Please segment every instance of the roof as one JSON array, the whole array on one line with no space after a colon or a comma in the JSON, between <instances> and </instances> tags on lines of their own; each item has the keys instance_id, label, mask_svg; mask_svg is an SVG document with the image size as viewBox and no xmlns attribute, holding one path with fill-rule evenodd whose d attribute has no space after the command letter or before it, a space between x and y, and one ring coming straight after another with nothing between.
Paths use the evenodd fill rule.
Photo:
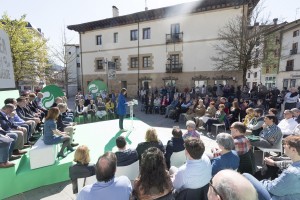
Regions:
<instances>
[{"instance_id":1,"label":"roof","mask_svg":"<svg viewBox=\"0 0 300 200\"><path fill-rule=\"evenodd\" d=\"M113 27L118 26L153 20L160 19L177 16L207 11L210 10L222 9L230 7L237 7L243 4L244 2L252 7L256 5L260 1L258 0L201 0L193 2L187 3L166 7L144 11L122 16L104 19L75 25L71 25L67 26L68 29L73 30L78 32L82 32Z\"/></svg>"}]
</instances>

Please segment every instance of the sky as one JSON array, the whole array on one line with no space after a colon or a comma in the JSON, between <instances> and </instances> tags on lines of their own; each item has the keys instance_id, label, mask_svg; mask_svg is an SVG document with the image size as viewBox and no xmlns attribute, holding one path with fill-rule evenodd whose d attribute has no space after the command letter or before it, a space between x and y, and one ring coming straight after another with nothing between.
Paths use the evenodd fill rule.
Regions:
<instances>
[{"instance_id":1,"label":"sky","mask_svg":"<svg viewBox=\"0 0 300 200\"><path fill-rule=\"evenodd\" d=\"M19 19L24 14L26 14L26 20L30 22L35 28L41 28L44 35L49 41L48 43L50 47L59 48L62 42L62 37L66 26L104 19L112 17L112 5L118 7L120 16L146 10L145 9L145 0L46 0L0 0L0 15L2 16L5 12L13 19ZM269 17L270 21L274 18L279 18L279 22L285 21L290 22L300 18L300 0L259 0L263 3L264 11L264 15ZM177 4L194 1L196 0L147 0L147 5L148 9L153 9ZM66 29L67 43L77 44L79 43L78 34L79 33Z\"/></svg>"}]
</instances>

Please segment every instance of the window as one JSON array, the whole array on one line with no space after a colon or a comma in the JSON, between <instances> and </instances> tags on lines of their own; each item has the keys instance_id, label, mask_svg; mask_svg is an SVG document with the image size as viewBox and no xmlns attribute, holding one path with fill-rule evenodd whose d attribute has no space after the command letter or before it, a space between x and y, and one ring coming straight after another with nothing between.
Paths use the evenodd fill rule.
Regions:
<instances>
[{"instance_id":1,"label":"window","mask_svg":"<svg viewBox=\"0 0 300 200\"><path fill-rule=\"evenodd\" d=\"M278 45L280 41L279 36L276 36L275 40L275 44Z\"/></svg>"},{"instance_id":2,"label":"window","mask_svg":"<svg viewBox=\"0 0 300 200\"><path fill-rule=\"evenodd\" d=\"M294 43L292 45L291 55L296 54L297 54L298 44L298 42Z\"/></svg>"},{"instance_id":3,"label":"window","mask_svg":"<svg viewBox=\"0 0 300 200\"><path fill-rule=\"evenodd\" d=\"M130 59L131 63L130 64L131 68L138 68L138 57L131 57L131 61Z\"/></svg>"},{"instance_id":4,"label":"window","mask_svg":"<svg viewBox=\"0 0 300 200\"><path fill-rule=\"evenodd\" d=\"M116 69L120 68L119 67L119 59L118 58L114 58L113 61L115 64Z\"/></svg>"},{"instance_id":5,"label":"window","mask_svg":"<svg viewBox=\"0 0 300 200\"><path fill-rule=\"evenodd\" d=\"M67 52L69 53L70 56L71 54L71 52Z\"/></svg>"},{"instance_id":6,"label":"window","mask_svg":"<svg viewBox=\"0 0 300 200\"><path fill-rule=\"evenodd\" d=\"M250 78L250 73L248 73L247 78Z\"/></svg>"},{"instance_id":7,"label":"window","mask_svg":"<svg viewBox=\"0 0 300 200\"><path fill-rule=\"evenodd\" d=\"M287 63L286 67L286 71L293 71L294 64L294 60L288 60Z\"/></svg>"},{"instance_id":8,"label":"window","mask_svg":"<svg viewBox=\"0 0 300 200\"><path fill-rule=\"evenodd\" d=\"M178 66L179 62L179 54L172 54L171 56L170 54L171 60L171 64L176 65L177 64Z\"/></svg>"},{"instance_id":9,"label":"window","mask_svg":"<svg viewBox=\"0 0 300 200\"><path fill-rule=\"evenodd\" d=\"M295 37L299 36L299 30L297 30L293 32L293 37Z\"/></svg>"},{"instance_id":10,"label":"window","mask_svg":"<svg viewBox=\"0 0 300 200\"><path fill-rule=\"evenodd\" d=\"M171 24L171 34L179 34L180 32L180 24L178 23L174 24Z\"/></svg>"},{"instance_id":11,"label":"window","mask_svg":"<svg viewBox=\"0 0 300 200\"><path fill-rule=\"evenodd\" d=\"M290 82L290 87L295 87L296 85L296 79L291 79Z\"/></svg>"},{"instance_id":12,"label":"window","mask_svg":"<svg viewBox=\"0 0 300 200\"><path fill-rule=\"evenodd\" d=\"M131 30L130 33L130 39L131 41L139 39L138 38L138 31L136 28L135 30Z\"/></svg>"},{"instance_id":13,"label":"window","mask_svg":"<svg viewBox=\"0 0 300 200\"><path fill-rule=\"evenodd\" d=\"M118 43L118 33L116 33L118 32L114 33L113 38L114 36L114 43Z\"/></svg>"},{"instance_id":14,"label":"window","mask_svg":"<svg viewBox=\"0 0 300 200\"><path fill-rule=\"evenodd\" d=\"M147 68L150 67L150 56L145 56L147 57L143 57L143 68Z\"/></svg>"},{"instance_id":15,"label":"window","mask_svg":"<svg viewBox=\"0 0 300 200\"><path fill-rule=\"evenodd\" d=\"M97 63L97 69L100 70L104 69L103 64L103 60L98 60L96 61Z\"/></svg>"},{"instance_id":16,"label":"window","mask_svg":"<svg viewBox=\"0 0 300 200\"><path fill-rule=\"evenodd\" d=\"M80 68L80 63L77 63L77 68Z\"/></svg>"},{"instance_id":17,"label":"window","mask_svg":"<svg viewBox=\"0 0 300 200\"><path fill-rule=\"evenodd\" d=\"M96 38L96 45L102 45L102 35L97 35Z\"/></svg>"},{"instance_id":18,"label":"window","mask_svg":"<svg viewBox=\"0 0 300 200\"><path fill-rule=\"evenodd\" d=\"M270 73L270 67L268 66L266 66L266 73Z\"/></svg>"},{"instance_id":19,"label":"window","mask_svg":"<svg viewBox=\"0 0 300 200\"><path fill-rule=\"evenodd\" d=\"M288 88L288 79L284 79L283 82L283 86L284 88Z\"/></svg>"},{"instance_id":20,"label":"window","mask_svg":"<svg viewBox=\"0 0 300 200\"><path fill-rule=\"evenodd\" d=\"M143 39L150 39L150 36L151 32L150 28L144 28L143 31Z\"/></svg>"},{"instance_id":21,"label":"window","mask_svg":"<svg viewBox=\"0 0 300 200\"><path fill-rule=\"evenodd\" d=\"M257 72L254 73L254 78L257 78Z\"/></svg>"}]
</instances>

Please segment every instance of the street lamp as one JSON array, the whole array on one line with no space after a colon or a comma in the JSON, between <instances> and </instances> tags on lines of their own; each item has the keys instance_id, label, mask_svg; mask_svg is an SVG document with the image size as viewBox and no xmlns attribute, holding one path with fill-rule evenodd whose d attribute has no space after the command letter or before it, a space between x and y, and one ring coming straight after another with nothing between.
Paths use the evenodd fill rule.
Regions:
<instances>
[{"instance_id":1,"label":"street lamp","mask_svg":"<svg viewBox=\"0 0 300 200\"><path fill-rule=\"evenodd\" d=\"M172 63L173 59L170 57L167 59L170 63L170 70L171 76L170 77L171 83L171 87L173 87L172 76Z\"/></svg>"}]
</instances>

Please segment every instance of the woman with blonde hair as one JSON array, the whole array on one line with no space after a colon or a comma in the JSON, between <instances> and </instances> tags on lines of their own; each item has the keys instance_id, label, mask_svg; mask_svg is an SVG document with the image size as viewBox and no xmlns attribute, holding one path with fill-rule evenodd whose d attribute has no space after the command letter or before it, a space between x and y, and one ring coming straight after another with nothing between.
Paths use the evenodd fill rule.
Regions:
<instances>
[{"instance_id":1,"label":"woman with blonde hair","mask_svg":"<svg viewBox=\"0 0 300 200\"><path fill-rule=\"evenodd\" d=\"M244 119L244 122L243 122L246 127L248 126L250 121L255 117L254 113L254 109L252 108L247 108L246 111L247 114Z\"/></svg>"},{"instance_id":2,"label":"woman with blonde hair","mask_svg":"<svg viewBox=\"0 0 300 200\"><path fill-rule=\"evenodd\" d=\"M136 149L136 152L137 150L139 160L141 160L141 156L145 151L146 150L151 147L157 147L159 149L164 153L165 151L165 149L162 143L158 138L157 133L155 128L149 128L146 132L145 138L145 142L143 142L139 143Z\"/></svg>"},{"instance_id":3,"label":"woman with blonde hair","mask_svg":"<svg viewBox=\"0 0 300 200\"><path fill-rule=\"evenodd\" d=\"M89 149L88 148L86 145L83 145L79 146L76 150L74 156L74 160L72 160L78 164L84 165L88 165L90 161Z\"/></svg>"}]
</instances>

